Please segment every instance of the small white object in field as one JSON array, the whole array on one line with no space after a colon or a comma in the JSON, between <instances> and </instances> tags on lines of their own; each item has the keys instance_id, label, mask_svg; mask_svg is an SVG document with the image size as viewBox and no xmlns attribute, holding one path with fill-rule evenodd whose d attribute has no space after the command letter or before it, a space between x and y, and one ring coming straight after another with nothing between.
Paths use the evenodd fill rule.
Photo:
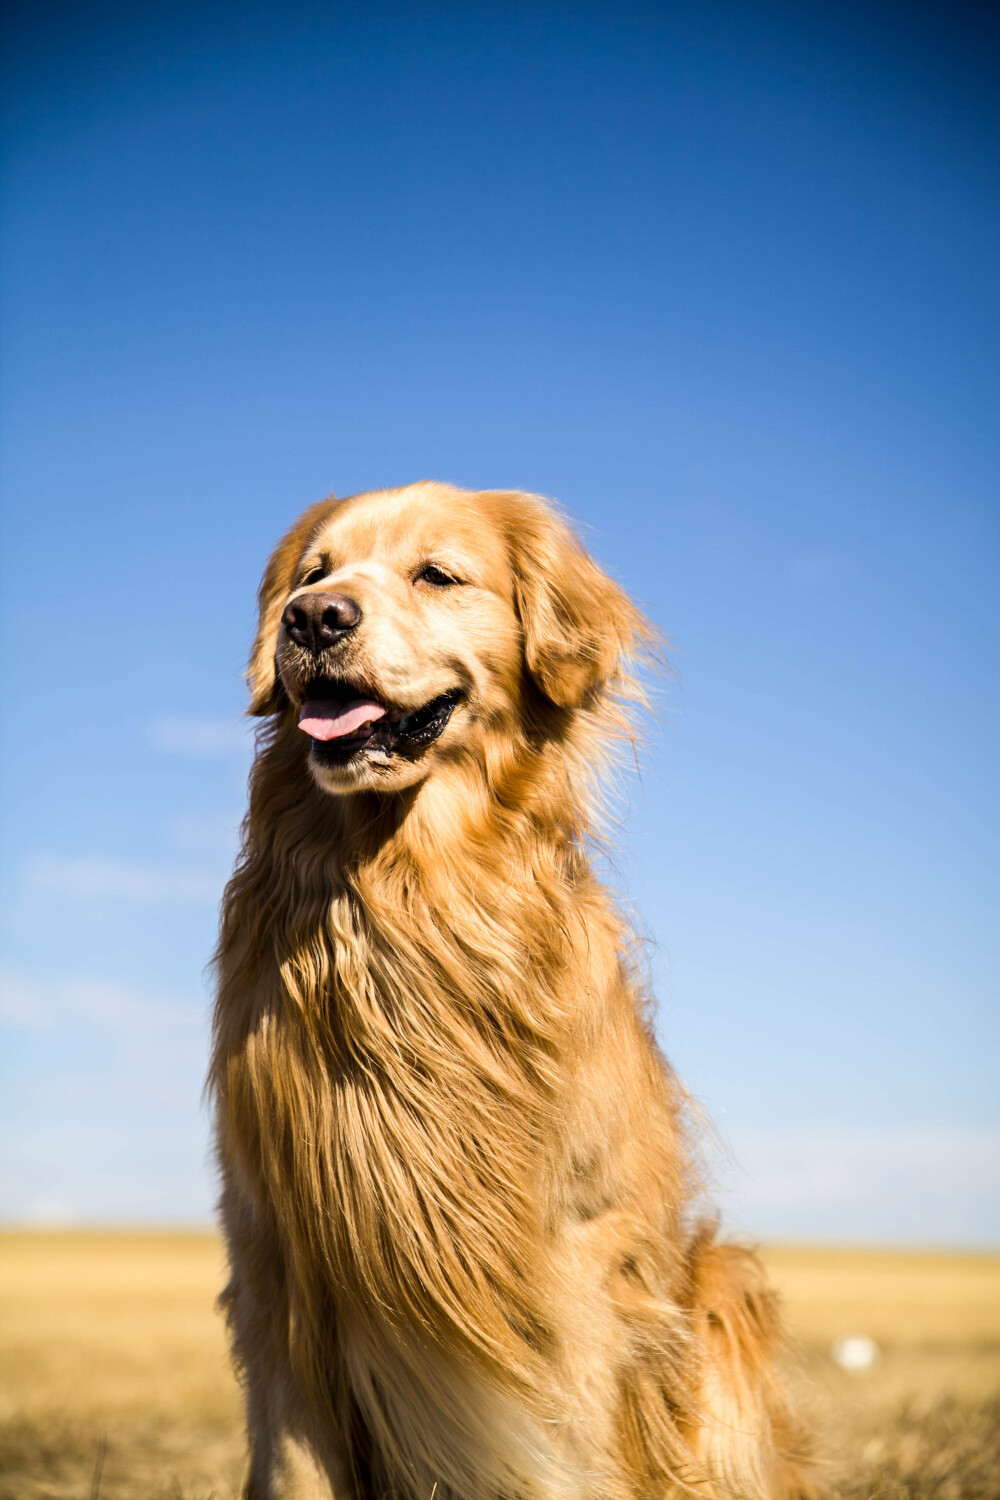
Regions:
<instances>
[{"instance_id":1,"label":"small white object in field","mask_svg":"<svg viewBox=\"0 0 1000 1500\"><path fill-rule=\"evenodd\" d=\"M880 1350L875 1341L868 1336L856 1334L837 1338L831 1347L830 1354L835 1363L845 1370L852 1371L862 1371L872 1368L880 1359Z\"/></svg>"}]
</instances>

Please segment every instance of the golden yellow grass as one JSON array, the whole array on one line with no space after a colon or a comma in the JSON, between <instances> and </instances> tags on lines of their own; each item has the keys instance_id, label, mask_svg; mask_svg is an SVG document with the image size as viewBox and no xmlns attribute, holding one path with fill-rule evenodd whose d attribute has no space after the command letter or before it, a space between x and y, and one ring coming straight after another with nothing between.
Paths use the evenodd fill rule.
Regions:
<instances>
[{"instance_id":1,"label":"golden yellow grass","mask_svg":"<svg viewBox=\"0 0 1000 1500\"><path fill-rule=\"evenodd\" d=\"M213 1299L223 1280L221 1246L210 1233L8 1232L0 1235L0 1500L228 1500L238 1494L243 1462L239 1401ZM835 1487L848 1500L996 1500L1000 1495L1000 1256L774 1248L764 1255L785 1302L787 1319L800 1348L802 1377L824 1427ZM873 1371L850 1375L838 1369L828 1356L832 1339L850 1333L867 1333L881 1346L882 1358Z\"/></svg>"}]
</instances>

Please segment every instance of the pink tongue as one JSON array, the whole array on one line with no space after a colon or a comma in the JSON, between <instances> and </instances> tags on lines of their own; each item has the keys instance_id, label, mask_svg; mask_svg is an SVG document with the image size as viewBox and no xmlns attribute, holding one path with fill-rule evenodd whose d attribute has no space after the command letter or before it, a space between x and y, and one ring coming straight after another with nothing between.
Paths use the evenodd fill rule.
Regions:
<instances>
[{"instance_id":1,"label":"pink tongue","mask_svg":"<svg viewBox=\"0 0 1000 1500\"><path fill-rule=\"evenodd\" d=\"M299 718L299 728L316 740L327 741L353 734L362 727L384 716L387 710L375 701L360 699L344 705L339 705L329 701L308 701L302 705Z\"/></svg>"}]
</instances>

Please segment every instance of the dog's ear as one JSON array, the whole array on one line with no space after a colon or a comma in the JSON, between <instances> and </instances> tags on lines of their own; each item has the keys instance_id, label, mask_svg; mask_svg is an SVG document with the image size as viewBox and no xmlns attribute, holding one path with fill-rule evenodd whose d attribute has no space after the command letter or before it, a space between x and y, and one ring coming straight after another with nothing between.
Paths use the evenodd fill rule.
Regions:
<instances>
[{"instance_id":1,"label":"dog's ear","mask_svg":"<svg viewBox=\"0 0 1000 1500\"><path fill-rule=\"evenodd\" d=\"M598 688L621 675L627 659L652 640L652 629L624 591L590 558L571 529L551 505L533 496L505 496L514 578L515 601L523 628L526 666L534 680L552 702L564 708L580 707Z\"/></svg>"},{"instance_id":2,"label":"dog's ear","mask_svg":"<svg viewBox=\"0 0 1000 1500\"><path fill-rule=\"evenodd\" d=\"M296 567L312 535L339 503L331 496L307 509L279 542L268 562L258 593L258 626L247 669L247 679L251 694L248 713L255 716L266 716L277 712L288 702L276 668L275 656L282 613L293 584Z\"/></svg>"}]
</instances>

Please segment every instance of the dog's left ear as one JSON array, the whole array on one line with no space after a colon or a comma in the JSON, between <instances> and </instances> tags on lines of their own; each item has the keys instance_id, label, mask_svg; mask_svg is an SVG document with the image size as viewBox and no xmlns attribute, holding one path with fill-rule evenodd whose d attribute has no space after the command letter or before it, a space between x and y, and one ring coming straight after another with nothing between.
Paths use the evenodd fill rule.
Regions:
<instances>
[{"instance_id":1,"label":"dog's left ear","mask_svg":"<svg viewBox=\"0 0 1000 1500\"><path fill-rule=\"evenodd\" d=\"M626 660L651 643L654 631L624 591L588 555L571 529L549 504L533 496L507 496L508 528L514 571L515 600L524 633L526 667L551 702L565 708L581 707L594 692L624 672Z\"/></svg>"},{"instance_id":2,"label":"dog's left ear","mask_svg":"<svg viewBox=\"0 0 1000 1500\"><path fill-rule=\"evenodd\" d=\"M286 705L287 699L276 668L275 655L282 614L293 585L297 565L312 535L339 503L331 496L307 509L279 542L268 562L258 593L258 626L247 669L247 679L251 694L248 714L256 716L266 716L277 712Z\"/></svg>"}]
</instances>

